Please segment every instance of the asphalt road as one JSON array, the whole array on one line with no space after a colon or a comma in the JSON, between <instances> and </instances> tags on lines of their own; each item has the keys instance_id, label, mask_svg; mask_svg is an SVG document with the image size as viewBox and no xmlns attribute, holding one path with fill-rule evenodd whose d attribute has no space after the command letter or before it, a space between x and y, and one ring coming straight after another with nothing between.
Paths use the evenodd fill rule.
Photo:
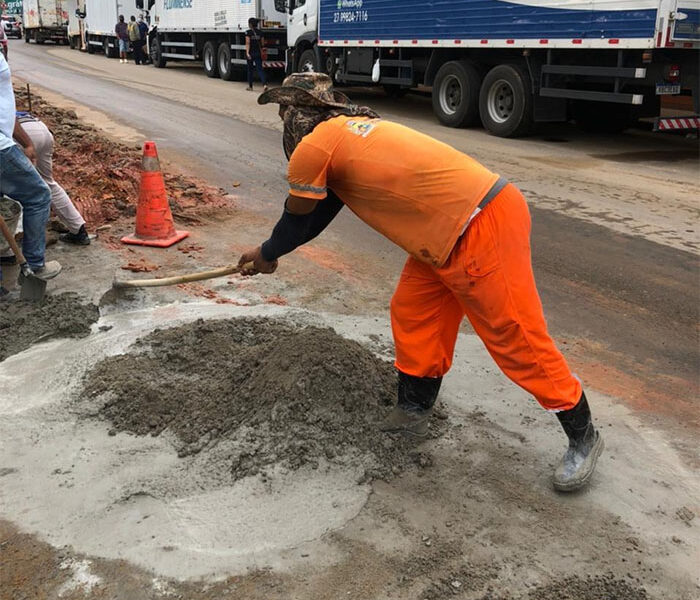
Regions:
<instances>
[{"instance_id":1,"label":"asphalt road","mask_svg":"<svg viewBox=\"0 0 700 600\"><path fill-rule=\"evenodd\" d=\"M356 101L370 104L386 116L422 130L470 154L519 185L529 199L533 216L533 262L550 327L576 369L590 385L619 398L657 423L689 435L698 427L698 330L700 237L698 233L698 140L633 131L615 136L586 136L569 125L546 125L537 136L523 140L506 140L490 137L481 130L452 130L437 126L426 98L413 95L396 102L370 90L349 91ZM138 140L140 135L154 139L165 157L225 188L240 180L241 205L271 224L278 214L285 189L280 130L274 107L259 107L242 84L209 79L194 65L170 65L164 70L126 65L62 48L11 43L10 64L16 77L75 102L87 117L126 139ZM367 310L384 309L404 258L404 254L348 214L341 214L331 231L337 247L359 250L378 266L377 305Z\"/></svg>"}]
</instances>

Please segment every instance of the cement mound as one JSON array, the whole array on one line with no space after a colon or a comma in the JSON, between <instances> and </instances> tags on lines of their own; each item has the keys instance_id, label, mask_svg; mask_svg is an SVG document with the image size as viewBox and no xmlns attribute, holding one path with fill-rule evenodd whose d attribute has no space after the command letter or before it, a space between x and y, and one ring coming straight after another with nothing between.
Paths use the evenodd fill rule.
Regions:
<instances>
[{"instance_id":1,"label":"cement mound","mask_svg":"<svg viewBox=\"0 0 700 600\"><path fill-rule=\"evenodd\" d=\"M181 457L209 449L224 439L231 448L230 466L234 480L258 473L276 464L293 470L307 465L316 468L324 461L363 469L367 477L389 478L413 462L421 463L420 456L410 454L415 442L381 433L376 424L395 400L396 376L393 367L359 344L341 337L332 330L309 326L300 328L277 321L264 319L197 320L172 329L157 330L136 342L127 354L106 358L85 376L84 398L102 402L96 412L111 423L114 430L156 436L168 431Z\"/></svg>"},{"instance_id":2,"label":"cement mound","mask_svg":"<svg viewBox=\"0 0 700 600\"><path fill-rule=\"evenodd\" d=\"M608 574L582 577L576 576L570 576L547 585L538 587L528 593L527 600L650 600L645 588L633 585L632 580L628 581L619 578L609 572Z\"/></svg>"},{"instance_id":3,"label":"cement mound","mask_svg":"<svg viewBox=\"0 0 700 600\"><path fill-rule=\"evenodd\" d=\"M41 302L10 301L0 302L0 353L0 361L4 361L7 357L27 349L34 343L57 337L83 337L89 335L91 326L99 317L98 307L93 304L82 302L78 295L70 293L46 296Z\"/></svg>"}]
</instances>

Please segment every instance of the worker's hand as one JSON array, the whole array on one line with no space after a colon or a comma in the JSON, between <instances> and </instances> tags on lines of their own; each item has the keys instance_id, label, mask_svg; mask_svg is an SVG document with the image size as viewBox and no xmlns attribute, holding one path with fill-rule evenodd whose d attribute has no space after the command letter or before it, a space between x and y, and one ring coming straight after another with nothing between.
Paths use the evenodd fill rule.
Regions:
<instances>
[{"instance_id":1,"label":"worker's hand","mask_svg":"<svg viewBox=\"0 0 700 600\"><path fill-rule=\"evenodd\" d=\"M37 160L37 156L36 151L33 145L30 144L30 145L22 147L23 150L28 159L35 165L36 165Z\"/></svg>"},{"instance_id":2,"label":"worker's hand","mask_svg":"<svg viewBox=\"0 0 700 600\"><path fill-rule=\"evenodd\" d=\"M248 61L249 60L250 62L251 58L251 55L248 53L246 53L246 57Z\"/></svg>"},{"instance_id":3,"label":"worker's hand","mask_svg":"<svg viewBox=\"0 0 700 600\"><path fill-rule=\"evenodd\" d=\"M249 276L257 274L257 273L268 274L274 273L278 265L278 261L276 260L269 262L262 257L261 248L259 245L257 248L244 252L240 258L237 266L242 267L241 274L245 276ZM252 267L242 268L248 263L253 263Z\"/></svg>"}]
</instances>

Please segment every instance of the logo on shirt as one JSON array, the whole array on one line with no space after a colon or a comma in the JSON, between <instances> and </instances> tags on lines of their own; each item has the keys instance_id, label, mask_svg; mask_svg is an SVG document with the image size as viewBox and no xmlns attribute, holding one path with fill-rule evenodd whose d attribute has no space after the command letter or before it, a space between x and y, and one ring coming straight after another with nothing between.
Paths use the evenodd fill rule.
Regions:
<instances>
[{"instance_id":1,"label":"logo on shirt","mask_svg":"<svg viewBox=\"0 0 700 600\"><path fill-rule=\"evenodd\" d=\"M351 120L346 123L348 128L353 134L358 135L362 137L367 137L375 127L374 123L366 121L357 121Z\"/></svg>"}]
</instances>

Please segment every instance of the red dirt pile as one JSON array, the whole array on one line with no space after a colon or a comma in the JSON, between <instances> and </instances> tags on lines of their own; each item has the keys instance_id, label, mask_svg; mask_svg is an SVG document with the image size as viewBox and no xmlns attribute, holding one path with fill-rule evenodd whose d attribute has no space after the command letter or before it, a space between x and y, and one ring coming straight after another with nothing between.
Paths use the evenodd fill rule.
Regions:
<instances>
[{"instance_id":1,"label":"red dirt pile","mask_svg":"<svg viewBox=\"0 0 700 600\"><path fill-rule=\"evenodd\" d=\"M54 176L66 190L91 229L135 214L139 188L141 161L141 148L116 142L108 138L97 129L81 121L75 112L54 107L32 92L31 97L31 112L47 125L55 137L54 158ZM196 223L199 217L217 213L233 207L231 198L227 196L225 190L210 186L194 178L164 171L163 174L172 212L175 217ZM27 90L23 88L15 88L18 110L29 110Z\"/></svg>"}]
</instances>

